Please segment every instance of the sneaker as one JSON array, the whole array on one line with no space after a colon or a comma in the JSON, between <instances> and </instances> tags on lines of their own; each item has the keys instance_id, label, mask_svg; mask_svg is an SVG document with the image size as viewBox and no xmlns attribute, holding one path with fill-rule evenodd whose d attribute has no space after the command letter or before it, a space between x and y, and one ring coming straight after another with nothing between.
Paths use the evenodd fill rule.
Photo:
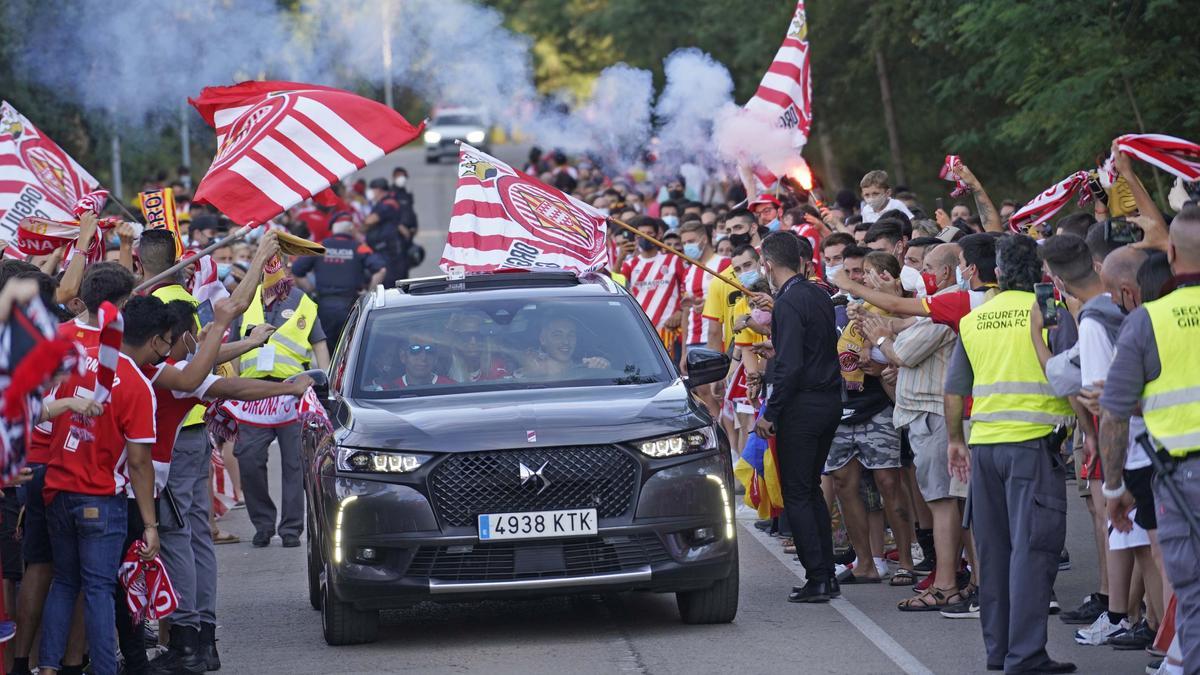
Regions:
<instances>
[{"instance_id":1,"label":"sneaker","mask_svg":"<svg viewBox=\"0 0 1200 675\"><path fill-rule=\"evenodd\" d=\"M913 589L914 593L922 593L928 589L936 580L936 570L926 576L920 581L914 585Z\"/></svg>"},{"instance_id":2,"label":"sneaker","mask_svg":"<svg viewBox=\"0 0 1200 675\"><path fill-rule=\"evenodd\" d=\"M912 570L916 575L921 576L929 575L934 572L936 565L935 561L931 557L927 557L919 563L915 564Z\"/></svg>"},{"instance_id":3,"label":"sneaker","mask_svg":"<svg viewBox=\"0 0 1200 675\"><path fill-rule=\"evenodd\" d=\"M1165 662L1165 658L1160 658L1159 660L1153 661L1145 667L1145 671L1146 675L1156 675Z\"/></svg>"},{"instance_id":4,"label":"sneaker","mask_svg":"<svg viewBox=\"0 0 1200 675\"><path fill-rule=\"evenodd\" d=\"M1059 571L1066 571L1071 569L1071 559L1068 550L1064 548L1061 553L1058 567Z\"/></svg>"},{"instance_id":5,"label":"sneaker","mask_svg":"<svg viewBox=\"0 0 1200 675\"><path fill-rule=\"evenodd\" d=\"M972 592L967 599L963 601L949 605L940 611L941 616L945 618L956 619L979 619L980 607L977 594Z\"/></svg>"},{"instance_id":6,"label":"sneaker","mask_svg":"<svg viewBox=\"0 0 1200 675\"><path fill-rule=\"evenodd\" d=\"M1085 598L1082 604L1077 609L1061 613L1059 617L1063 623L1077 625L1089 625L1095 621L1107 608L1107 602L1101 599L1098 593L1093 593Z\"/></svg>"},{"instance_id":7,"label":"sneaker","mask_svg":"<svg viewBox=\"0 0 1200 675\"><path fill-rule=\"evenodd\" d=\"M1075 641L1082 645L1105 645L1109 639L1123 635L1130 631L1132 627L1127 618L1117 624L1111 623L1107 611L1098 617L1089 627L1078 630L1075 634Z\"/></svg>"},{"instance_id":8,"label":"sneaker","mask_svg":"<svg viewBox=\"0 0 1200 675\"><path fill-rule=\"evenodd\" d=\"M889 572L889 568L887 563L885 559L875 558L874 561L878 574L882 577L886 576Z\"/></svg>"},{"instance_id":9,"label":"sneaker","mask_svg":"<svg viewBox=\"0 0 1200 675\"><path fill-rule=\"evenodd\" d=\"M839 554L835 554L834 559L835 564L850 565L856 560L857 555L853 548L851 547Z\"/></svg>"},{"instance_id":10,"label":"sneaker","mask_svg":"<svg viewBox=\"0 0 1200 675\"><path fill-rule=\"evenodd\" d=\"M759 530L764 532L768 532L772 530L773 521L770 519L766 519L762 520L759 520L754 523L754 527Z\"/></svg>"},{"instance_id":11,"label":"sneaker","mask_svg":"<svg viewBox=\"0 0 1200 675\"><path fill-rule=\"evenodd\" d=\"M0 622L0 643L8 642L10 640L15 636L16 624L13 620L5 620Z\"/></svg>"},{"instance_id":12,"label":"sneaker","mask_svg":"<svg viewBox=\"0 0 1200 675\"><path fill-rule=\"evenodd\" d=\"M835 577L838 582L843 581L853 574L853 565L835 564Z\"/></svg>"},{"instance_id":13,"label":"sneaker","mask_svg":"<svg viewBox=\"0 0 1200 675\"><path fill-rule=\"evenodd\" d=\"M1058 600L1057 600L1055 592L1052 590L1050 599L1049 604L1049 609L1048 613L1051 615L1059 614L1061 611L1061 606Z\"/></svg>"},{"instance_id":14,"label":"sneaker","mask_svg":"<svg viewBox=\"0 0 1200 675\"><path fill-rule=\"evenodd\" d=\"M1139 650L1144 649L1152 644L1156 636L1156 631L1150 629L1144 618L1132 627L1132 629L1123 635L1109 639L1108 644L1117 650Z\"/></svg>"}]
</instances>

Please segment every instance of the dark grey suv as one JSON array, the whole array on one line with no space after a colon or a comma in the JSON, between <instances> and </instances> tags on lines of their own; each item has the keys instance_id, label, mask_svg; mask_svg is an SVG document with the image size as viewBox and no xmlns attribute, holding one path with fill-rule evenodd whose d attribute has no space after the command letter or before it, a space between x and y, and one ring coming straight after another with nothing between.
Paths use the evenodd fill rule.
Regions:
<instances>
[{"instance_id":1,"label":"dark grey suv","mask_svg":"<svg viewBox=\"0 0 1200 675\"><path fill-rule=\"evenodd\" d=\"M635 590L675 593L682 620L689 623L730 622L738 605L738 562L733 514L732 469L727 439L688 388L724 377L729 362L726 355L698 349L689 353L687 377L681 376L642 310L624 289L603 276L547 272L497 274L403 282L399 289L376 289L353 308L331 363L329 391L321 393L335 428L306 427L303 446L308 504L308 578L311 605L322 611L325 640L332 645L374 641L380 610L430 600L450 601Z\"/></svg>"}]
</instances>

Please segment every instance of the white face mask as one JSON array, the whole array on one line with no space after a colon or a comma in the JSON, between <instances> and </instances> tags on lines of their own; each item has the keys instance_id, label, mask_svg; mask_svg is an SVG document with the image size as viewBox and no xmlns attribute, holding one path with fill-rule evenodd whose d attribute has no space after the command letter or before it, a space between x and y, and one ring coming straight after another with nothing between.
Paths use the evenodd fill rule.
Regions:
<instances>
[{"instance_id":1,"label":"white face mask","mask_svg":"<svg viewBox=\"0 0 1200 675\"><path fill-rule=\"evenodd\" d=\"M825 267L826 279L831 281L843 268L845 266L841 264L836 265L826 265Z\"/></svg>"},{"instance_id":2,"label":"white face mask","mask_svg":"<svg viewBox=\"0 0 1200 675\"><path fill-rule=\"evenodd\" d=\"M876 212L879 212L887 205L889 198L885 195L878 196L863 200Z\"/></svg>"},{"instance_id":3,"label":"white face mask","mask_svg":"<svg viewBox=\"0 0 1200 675\"><path fill-rule=\"evenodd\" d=\"M402 189L406 187L407 181L407 176L400 175L396 177L393 181L394 186L398 189Z\"/></svg>"}]
</instances>

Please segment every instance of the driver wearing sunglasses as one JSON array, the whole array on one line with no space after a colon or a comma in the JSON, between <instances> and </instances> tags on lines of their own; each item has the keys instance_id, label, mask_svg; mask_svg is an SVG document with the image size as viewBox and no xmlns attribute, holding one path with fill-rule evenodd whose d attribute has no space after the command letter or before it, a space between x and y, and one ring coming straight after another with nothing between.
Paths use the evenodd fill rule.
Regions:
<instances>
[{"instance_id":1,"label":"driver wearing sunglasses","mask_svg":"<svg viewBox=\"0 0 1200 675\"><path fill-rule=\"evenodd\" d=\"M438 347L428 338L414 337L402 351L401 360L405 368L405 373L394 384L399 388L405 388L415 386L442 385L457 384L455 380L434 372L438 354Z\"/></svg>"}]
</instances>

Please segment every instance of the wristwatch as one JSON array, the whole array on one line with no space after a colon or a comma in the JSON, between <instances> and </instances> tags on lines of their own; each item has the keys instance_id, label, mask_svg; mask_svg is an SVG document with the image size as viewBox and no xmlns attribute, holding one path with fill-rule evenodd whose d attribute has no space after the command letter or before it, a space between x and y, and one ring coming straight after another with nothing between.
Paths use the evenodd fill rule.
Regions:
<instances>
[{"instance_id":1,"label":"wristwatch","mask_svg":"<svg viewBox=\"0 0 1200 675\"><path fill-rule=\"evenodd\" d=\"M1102 495L1107 499L1115 499L1120 497L1125 494L1127 490L1126 486L1123 481L1118 487L1111 490L1105 485L1102 485Z\"/></svg>"},{"instance_id":2,"label":"wristwatch","mask_svg":"<svg viewBox=\"0 0 1200 675\"><path fill-rule=\"evenodd\" d=\"M888 336L881 336L875 340L875 346L878 348L882 348L883 344L888 338Z\"/></svg>"}]
</instances>

